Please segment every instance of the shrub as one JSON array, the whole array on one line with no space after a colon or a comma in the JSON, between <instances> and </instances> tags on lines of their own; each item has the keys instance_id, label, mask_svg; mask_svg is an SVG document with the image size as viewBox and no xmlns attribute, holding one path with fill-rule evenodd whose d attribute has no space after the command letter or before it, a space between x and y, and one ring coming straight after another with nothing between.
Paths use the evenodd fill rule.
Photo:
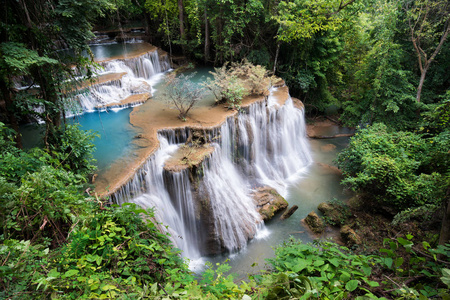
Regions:
<instances>
[{"instance_id":1,"label":"shrub","mask_svg":"<svg viewBox=\"0 0 450 300\"><path fill-rule=\"evenodd\" d=\"M291 238L289 241L282 244L275 249L276 258L267 260L277 272L290 272L294 273L302 279L306 278L310 281L309 286L305 286L307 282L303 282L304 290L302 294L305 299L343 299L348 298L350 294L374 296L368 289L379 286L378 282L370 280L370 277L372 273L373 257L353 254L346 248L330 242L319 241L314 244L304 244L300 241Z\"/></svg>"},{"instance_id":2,"label":"shrub","mask_svg":"<svg viewBox=\"0 0 450 300\"><path fill-rule=\"evenodd\" d=\"M178 118L184 121L186 117L191 108L203 98L204 94L204 89L199 87L190 80L194 77L196 73L194 73L187 75L182 74L178 76L174 73L167 76L166 79L166 90L164 94L167 99L168 104L175 107L179 112Z\"/></svg>"},{"instance_id":3,"label":"shrub","mask_svg":"<svg viewBox=\"0 0 450 300\"><path fill-rule=\"evenodd\" d=\"M26 175L22 178L22 183L20 187L14 187L10 184L8 185L5 179L0 179L0 214L3 218L2 225L2 233L5 238L32 239L48 237L54 239L54 244L60 244L66 240L66 233L69 229L77 220L79 215L85 213L87 209L87 202L84 196L78 192L85 181L83 177L61 169L56 169L50 166L46 165L37 171Z\"/></svg>"},{"instance_id":4,"label":"shrub","mask_svg":"<svg viewBox=\"0 0 450 300\"><path fill-rule=\"evenodd\" d=\"M214 79L208 79L204 85L214 94L217 103L227 103L231 109L239 108L243 97L250 95L263 95L267 92L269 83L267 70L262 66L255 66L246 60L241 63L233 63L229 68L227 64L220 68L215 68L215 72L209 72L213 75Z\"/></svg>"},{"instance_id":5,"label":"shrub","mask_svg":"<svg viewBox=\"0 0 450 300\"><path fill-rule=\"evenodd\" d=\"M436 172L426 173L429 149L429 145L420 135L408 132L389 132L385 124L374 124L374 125L358 131L351 141L349 146L338 155L337 163L344 172L345 178L342 182L354 190L365 195L376 204L385 205L396 211L428 204L436 204L443 198L444 184L442 175Z\"/></svg>"}]
</instances>

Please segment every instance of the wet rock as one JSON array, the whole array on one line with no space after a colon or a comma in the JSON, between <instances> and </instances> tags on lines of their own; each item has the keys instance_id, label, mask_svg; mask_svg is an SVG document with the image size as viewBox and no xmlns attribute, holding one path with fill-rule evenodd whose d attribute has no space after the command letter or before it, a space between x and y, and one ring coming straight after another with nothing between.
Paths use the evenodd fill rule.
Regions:
<instances>
[{"instance_id":1,"label":"wet rock","mask_svg":"<svg viewBox=\"0 0 450 300\"><path fill-rule=\"evenodd\" d=\"M292 98L293 103L295 107L301 110L305 109L304 108L304 105L302 101L296 98Z\"/></svg>"},{"instance_id":2,"label":"wet rock","mask_svg":"<svg viewBox=\"0 0 450 300\"><path fill-rule=\"evenodd\" d=\"M304 221L306 223L313 233L317 234L321 234L324 232L325 226L324 222L323 221L315 212L310 212Z\"/></svg>"},{"instance_id":3,"label":"wet rock","mask_svg":"<svg viewBox=\"0 0 450 300\"><path fill-rule=\"evenodd\" d=\"M318 171L320 175L335 175L340 176L342 175L342 171L338 168L337 167L322 163L317 162L316 164L318 167Z\"/></svg>"},{"instance_id":4,"label":"wet rock","mask_svg":"<svg viewBox=\"0 0 450 300\"><path fill-rule=\"evenodd\" d=\"M283 213L283 215L279 218L282 220L288 219L298 208L298 206L297 205L293 205L290 209Z\"/></svg>"},{"instance_id":5,"label":"wet rock","mask_svg":"<svg viewBox=\"0 0 450 300\"><path fill-rule=\"evenodd\" d=\"M150 84L144 81L132 81L130 80L129 82L131 90L131 92L136 94L148 92L151 92L151 88Z\"/></svg>"},{"instance_id":6,"label":"wet rock","mask_svg":"<svg viewBox=\"0 0 450 300\"><path fill-rule=\"evenodd\" d=\"M340 232L342 240L344 241L346 245L350 247L356 244L357 245L361 244L361 239L360 237L350 226L346 225L341 228Z\"/></svg>"},{"instance_id":7,"label":"wet rock","mask_svg":"<svg viewBox=\"0 0 450 300\"><path fill-rule=\"evenodd\" d=\"M335 150L336 148L337 147L333 144L327 144L320 147L320 148L322 152L331 152Z\"/></svg>"},{"instance_id":8,"label":"wet rock","mask_svg":"<svg viewBox=\"0 0 450 300\"><path fill-rule=\"evenodd\" d=\"M252 193L252 196L257 206L257 210L261 216L264 221L270 220L275 214L277 212L283 209L287 208L288 204L286 200L274 189L270 187L261 187Z\"/></svg>"}]
</instances>

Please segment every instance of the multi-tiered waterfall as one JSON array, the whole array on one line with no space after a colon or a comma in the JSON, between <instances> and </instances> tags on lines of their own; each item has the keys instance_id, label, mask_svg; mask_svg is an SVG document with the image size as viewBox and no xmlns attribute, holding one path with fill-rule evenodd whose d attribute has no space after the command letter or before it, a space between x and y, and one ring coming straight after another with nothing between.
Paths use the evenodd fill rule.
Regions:
<instances>
[{"instance_id":1,"label":"multi-tiered waterfall","mask_svg":"<svg viewBox=\"0 0 450 300\"><path fill-rule=\"evenodd\" d=\"M288 183L305 170L312 160L310 154L306 137L303 111L295 107L292 99L288 99L282 106L278 105L276 98L272 95L264 99L253 103L234 116L229 116L222 125L214 128L184 128L176 130L163 130L159 132L160 147L124 186L115 192L114 198L119 203L132 201L144 207L155 207L157 217L163 224L168 225L177 246L183 250L185 257L194 258L207 254L215 254L227 251L232 252L245 247L248 240L254 237L259 228L263 226L260 215L256 212L256 205L250 194L255 187L268 185L277 189L279 193L285 194ZM164 167L168 161L180 151L196 151L197 146L202 150L209 149L200 162L188 163L186 168L176 169ZM197 137L197 143L193 141L193 137ZM202 146L198 145L200 139Z\"/></svg>"},{"instance_id":2,"label":"multi-tiered waterfall","mask_svg":"<svg viewBox=\"0 0 450 300\"><path fill-rule=\"evenodd\" d=\"M96 81L87 88L79 91L77 97L83 111L87 112L91 112L97 109L113 108L132 106L145 102L153 93L152 86L160 77L161 73L171 68L167 55L160 55L155 48L139 56L130 58L124 58L106 61L99 63L100 67L92 70L99 74Z\"/></svg>"}]
</instances>

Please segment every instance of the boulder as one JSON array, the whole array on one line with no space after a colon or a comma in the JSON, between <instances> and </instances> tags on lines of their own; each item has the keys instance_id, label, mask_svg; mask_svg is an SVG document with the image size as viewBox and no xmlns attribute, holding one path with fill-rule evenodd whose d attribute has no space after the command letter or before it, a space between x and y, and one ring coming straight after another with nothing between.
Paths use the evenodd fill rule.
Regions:
<instances>
[{"instance_id":1,"label":"boulder","mask_svg":"<svg viewBox=\"0 0 450 300\"><path fill-rule=\"evenodd\" d=\"M341 228L340 232L342 240L344 241L346 245L350 247L356 244L357 245L361 244L361 239L360 237L350 226L346 225Z\"/></svg>"},{"instance_id":2,"label":"boulder","mask_svg":"<svg viewBox=\"0 0 450 300\"><path fill-rule=\"evenodd\" d=\"M310 212L306 218L305 217L305 222L314 234L321 234L324 232L325 226L325 225L322 219L314 212Z\"/></svg>"},{"instance_id":3,"label":"boulder","mask_svg":"<svg viewBox=\"0 0 450 300\"><path fill-rule=\"evenodd\" d=\"M253 199L257 207L257 210L261 216L264 221L270 220L275 214L277 212L286 208L287 208L288 204L286 200L274 189L266 186L267 187L261 187L255 190L252 194Z\"/></svg>"}]
</instances>

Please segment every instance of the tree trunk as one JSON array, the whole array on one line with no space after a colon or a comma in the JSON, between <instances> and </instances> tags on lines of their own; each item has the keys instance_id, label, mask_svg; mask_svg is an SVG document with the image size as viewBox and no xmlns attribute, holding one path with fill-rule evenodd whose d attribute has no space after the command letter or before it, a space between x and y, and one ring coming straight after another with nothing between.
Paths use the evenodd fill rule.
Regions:
<instances>
[{"instance_id":1,"label":"tree trunk","mask_svg":"<svg viewBox=\"0 0 450 300\"><path fill-rule=\"evenodd\" d=\"M275 75L277 63L278 58L279 54L280 47L281 43L281 41L278 41L276 51L274 62L273 70L273 74Z\"/></svg>"},{"instance_id":2,"label":"tree trunk","mask_svg":"<svg viewBox=\"0 0 450 300\"><path fill-rule=\"evenodd\" d=\"M205 31L205 37L204 54L204 58L205 64L207 64L210 58L210 35L209 22L207 13L207 9L205 6L204 13Z\"/></svg>"},{"instance_id":3,"label":"tree trunk","mask_svg":"<svg viewBox=\"0 0 450 300\"><path fill-rule=\"evenodd\" d=\"M416 100L419 104L420 101L422 88L424 83L424 82L428 67L428 65L422 70L420 79L418 88L417 89L417 93Z\"/></svg>"}]
</instances>

